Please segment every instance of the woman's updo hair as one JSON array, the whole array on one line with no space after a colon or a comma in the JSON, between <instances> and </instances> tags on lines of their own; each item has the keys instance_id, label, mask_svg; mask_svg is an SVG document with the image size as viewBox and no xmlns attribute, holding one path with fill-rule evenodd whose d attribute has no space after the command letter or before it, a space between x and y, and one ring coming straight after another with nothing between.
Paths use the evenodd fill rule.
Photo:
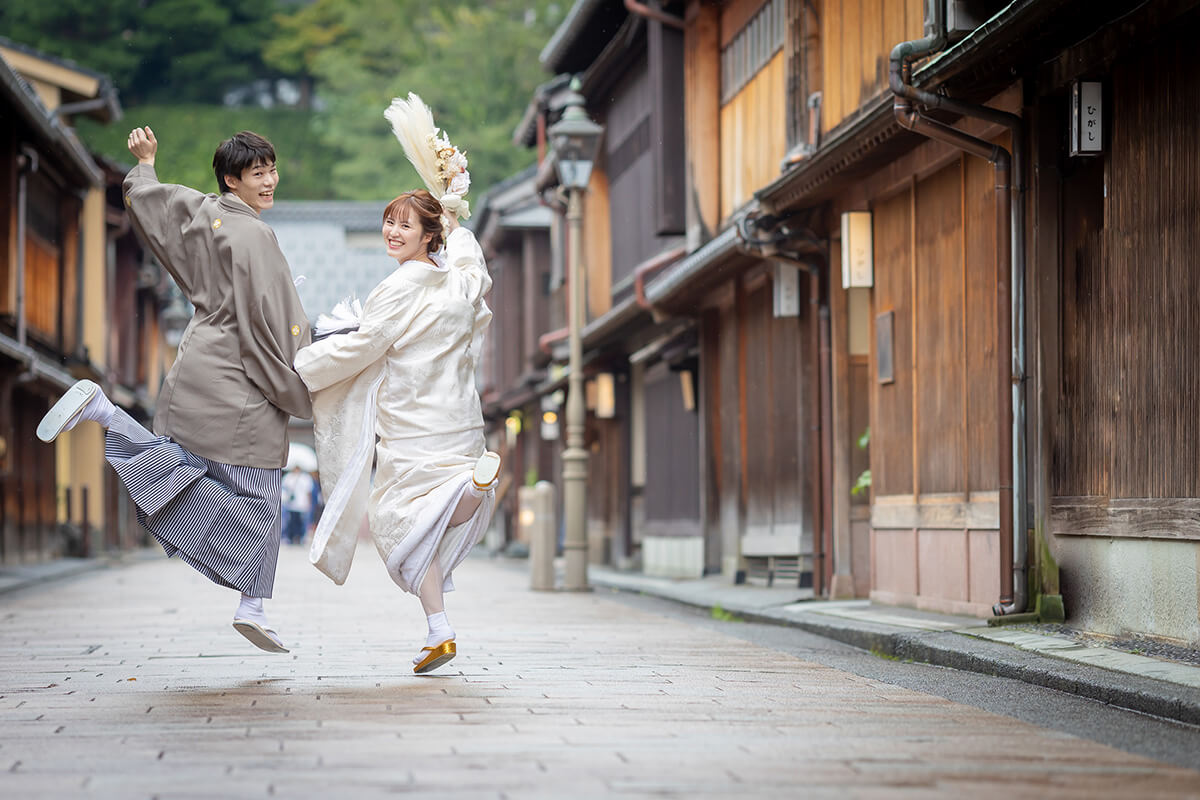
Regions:
<instances>
[{"instance_id":1,"label":"woman's updo hair","mask_svg":"<svg viewBox=\"0 0 1200 800\"><path fill-rule=\"evenodd\" d=\"M384 210L383 219L392 218L398 222L408 219L410 210L415 210L418 221L424 234L433 234L427 245L427 253L436 253L442 246L444 239L442 220L443 208L439 201L429 192L423 189L419 189L403 193L390 202Z\"/></svg>"}]
</instances>

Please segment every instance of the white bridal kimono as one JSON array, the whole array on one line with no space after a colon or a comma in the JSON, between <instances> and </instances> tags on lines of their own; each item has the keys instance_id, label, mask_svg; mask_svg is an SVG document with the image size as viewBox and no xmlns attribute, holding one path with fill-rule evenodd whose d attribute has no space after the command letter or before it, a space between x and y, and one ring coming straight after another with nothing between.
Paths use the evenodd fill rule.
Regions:
<instances>
[{"instance_id":1,"label":"white bridal kimono","mask_svg":"<svg viewBox=\"0 0 1200 800\"><path fill-rule=\"evenodd\" d=\"M481 249L470 230L458 228L449 235L439 269L418 261L404 262L371 293L363 307L358 330L329 336L298 351L294 366L312 393L315 440L326 506L312 540L310 561L338 584L343 583L350 568L359 529L366 514L376 547L395 583L415 595L436 552L440 557L445 591L453 590L452 571L482 537L493 512L494 498L489 492L469 521L448 529L449 518L470 481L474 465L485 449L481 409L474 374L484 333L493 315L483 299L491 284ZM371 481L372 447L376 457L375 478Z\"/></svg>"}]
</instances>

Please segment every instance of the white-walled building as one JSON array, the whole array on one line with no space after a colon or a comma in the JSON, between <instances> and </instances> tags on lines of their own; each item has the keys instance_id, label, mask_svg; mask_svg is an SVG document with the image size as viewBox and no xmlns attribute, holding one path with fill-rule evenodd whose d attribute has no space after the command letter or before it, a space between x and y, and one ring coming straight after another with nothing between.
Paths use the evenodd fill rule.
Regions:
<instances>
[{"instance_id":1,"label":"white-walled building","mask_svg":"<svg viewBox=\"0 0 1200 800\"><path fill-rule=\"evenodd\" d=\"M276 202L273 208L264 212L262 218L273 228L294 276L304 276L305 280L297 289L310 320L315 320L319 314L331 310L338 301L352 294L364 300L374 287L395 268L395 263L385 252L381 235L382 213L387 204L387 200L375 202Z\"/></svg>"}]
</instances>

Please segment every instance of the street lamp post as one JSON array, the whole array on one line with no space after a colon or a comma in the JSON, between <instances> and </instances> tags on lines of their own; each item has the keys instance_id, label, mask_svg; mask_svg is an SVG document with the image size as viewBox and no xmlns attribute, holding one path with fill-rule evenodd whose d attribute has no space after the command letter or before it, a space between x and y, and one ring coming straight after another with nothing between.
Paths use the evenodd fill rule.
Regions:
<instances>
[{"instance_id":1,"label":"street lamp post","mask_svg":"<svg viewBox=\"0 0 1200 800\"><path fill-rule=\"evenodd\" d=\"M595 150L603 128L587 117L578 79L573 79L560 120L547 130L554 147L555 163L561 186L567 191L569 295L568 303L569 365L566 423L567 442L563 455L563 487L565 530L565 568L564 589L578 591L587 590L586 490L588 473L588 454L585 447L585 409L582 358L582 330L585 314L585 290L582 235L582 197L588 186Z\"/></svg>"}]
</instances>

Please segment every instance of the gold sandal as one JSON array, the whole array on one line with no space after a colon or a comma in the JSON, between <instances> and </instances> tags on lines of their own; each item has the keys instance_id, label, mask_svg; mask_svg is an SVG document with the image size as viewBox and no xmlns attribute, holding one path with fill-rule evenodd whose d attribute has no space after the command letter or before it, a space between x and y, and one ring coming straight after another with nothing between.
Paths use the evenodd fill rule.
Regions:
<instances>
[{"instance_id":1,"label":"gold sandal","mask_svg":"<svg viewBox=\"0 0 1200 800\"><path fill-rule=\"evenodd\" d=\"M422 648L422 652L428 651L428 654L419 663L415 665L413 671L418 674L429 672L453 659L456 654L456 646L453 639L449 639L435 646L427 646Z\"/></svg>"}]
</instances>

